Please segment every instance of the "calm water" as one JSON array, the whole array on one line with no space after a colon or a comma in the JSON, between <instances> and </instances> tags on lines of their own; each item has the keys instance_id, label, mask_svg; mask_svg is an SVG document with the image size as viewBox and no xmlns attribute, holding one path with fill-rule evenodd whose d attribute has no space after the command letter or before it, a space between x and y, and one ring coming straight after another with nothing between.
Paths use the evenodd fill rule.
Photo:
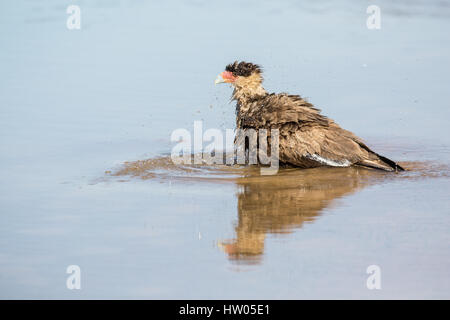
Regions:
<instances>
[{"instance_id":1,"label":"calm water","mask_svg":"<svg viewBox=\"0 0 450 320\"><path fill-rule=\"evenodd\" d=\"M366 8L372 2L346 1L285 2L192 1L161 3L150 1L21 1L1 1L0 7L0 298L450 298L450 136L449 131L450 1L375 1L381 8L381 30L366 29ZM204 128L234 128L234 106L228 103L232 90L224 86L214 88L213 81L228 62L244 59L264 65L266 89L302 94L342 126L365 139L376 151L405 164L411 171L395 175L355 168L343 169L283 170L276 176L260 176L255 168L200 167L175 167L166 156L171 151L170 133L177 128L192 130L194 120L204 120ZM81 30L66 29L66 7L72 3L81 6ZM82 290L66 289L66 267L80 265ZM380 265L382 290L367 290L367 266Z\"/></svg>"}]
</instances>

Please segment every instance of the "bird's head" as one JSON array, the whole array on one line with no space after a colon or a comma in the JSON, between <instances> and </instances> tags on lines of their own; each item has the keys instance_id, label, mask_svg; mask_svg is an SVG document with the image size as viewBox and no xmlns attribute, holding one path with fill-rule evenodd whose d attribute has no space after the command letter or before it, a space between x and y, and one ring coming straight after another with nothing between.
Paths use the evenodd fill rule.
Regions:
<instances>
[{"instance_id":1,"label":"bird's head","mask_svg":"<svg viewBox=\"0 0 450 320\"><path fill-rule=\"evenodd\" d=\"M252 63L242 61L242 62L235 61L234 63L227 65L224 71L218 75L216 81L215 79L215 84L222 83L229 83L236 87L242 87L260 85L262 81L262 72L261 67L257 65Z\"/></svg>"}]
</instances>

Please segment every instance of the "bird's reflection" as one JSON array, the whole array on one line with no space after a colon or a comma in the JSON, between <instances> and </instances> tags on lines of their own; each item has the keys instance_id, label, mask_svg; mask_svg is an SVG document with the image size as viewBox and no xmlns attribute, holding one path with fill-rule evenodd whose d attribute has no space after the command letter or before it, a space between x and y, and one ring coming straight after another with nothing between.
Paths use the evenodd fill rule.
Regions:
<instances>
[{"instance_id":1,"label":"bird's reflection","mask_svg":"<svg viewBox=\"0 0 450 320\"><path fill-rule=\"evenodd\" d=\"M228 255L229 259L236 262L253 263L258 263L261 259L264 252L264 246L266 235L271 234L289 233L294 229L301 228L305 223L314 221L325 209L333 205L334 200L353 193L371 184L376 183L386 178L388 174L378 171L361 168L354 167L350 168L319 168L303 170L293 169L285 169L275 176L267 176L251 175L237 180L238 189L237 200L238 221L235 230L236 234L234 239L219 242L219 244Z\"/></svg>"},{"instance_id":2,"label":"bird's reflection","mask_svg":"<svg viewBox=\"0 0 450 320\"><path fill-rule=\"evenodd\" d=\"M409 175L389 173L360 167L338 168L323 167L311 169L281 168L277 174L272 176L265 176L260 174L260 168L253 166L240 167L219 165L215 166L202 165L198 166L182 166L173 164L168 156L143 160L127 162L112 176L127 176L140 177L144 179L160 179L164 181L179 181L200 182L207 181L221 183L234 183L238 186L237 199L237 208L238 214L234 239L219 241L219 245L233 262L252 263L259 263L264 253L265 238L267 234L285 234L300 228L306 223L314 221L326 208L330 208L337 199L351 194L369 185L375 184L386 179L401 178L415 178ZM421 170L419 166L414 169L418 176L429 176L433 172L425 165ZM408 166L409 171L413 163L402 163ZM442 168L436 171L441 172Z\"/></svg>"}]
</instances>

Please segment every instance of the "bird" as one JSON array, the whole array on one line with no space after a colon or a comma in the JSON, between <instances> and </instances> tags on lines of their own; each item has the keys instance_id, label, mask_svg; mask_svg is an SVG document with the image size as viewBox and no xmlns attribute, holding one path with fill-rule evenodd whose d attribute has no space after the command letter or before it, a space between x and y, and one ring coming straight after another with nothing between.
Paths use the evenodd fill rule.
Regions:
<instances>
[{"instance_id":1,"label":"bird","mask_svg":"<svg viewBox=\"0 0 450 320\"><path fill-rule=\"evenodd\" d=\"M405 169L394 161L371 150L361 139L351 132L342 128L333 120L321 114L321 110L317 108L299 95L294 95L286 93L268 93L263 86L262 68L258 64L242 61L236 61L225 66L225 70L216 77L215 83L229 83L233 87L232 100L236 101L236 128L245 130L279 129L279 161L286 165L301 168L359 166L393 172L403 171Z\"/></svg>"}]
</instances>

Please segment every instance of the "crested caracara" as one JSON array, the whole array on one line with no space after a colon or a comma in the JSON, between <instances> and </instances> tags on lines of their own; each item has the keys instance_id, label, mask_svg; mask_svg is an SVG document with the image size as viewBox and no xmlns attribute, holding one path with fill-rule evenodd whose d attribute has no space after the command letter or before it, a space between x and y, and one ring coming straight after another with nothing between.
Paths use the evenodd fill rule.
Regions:
<instances>
[{"instance_id":1,"label":"crested caracara","mask_svg":"<svg viewBox=\"0 0 450 320\"><path fill-rule=\"evenodd\" d=\"M226 70L219 75L214 83L230 83L234 88L232 99L237 101L236 112L236 129L279 129L279 159L281 163L303 168L309 168L323 166L344 167L356 165L390 171L405 170L393 161L374 152L359 138L349 131L343 129L331 119L321 114L319 110L298 95L268 93L262 86L263 81L261 68L255 64L237 61L226 66Z\"/></svg>"}]
</instances>

